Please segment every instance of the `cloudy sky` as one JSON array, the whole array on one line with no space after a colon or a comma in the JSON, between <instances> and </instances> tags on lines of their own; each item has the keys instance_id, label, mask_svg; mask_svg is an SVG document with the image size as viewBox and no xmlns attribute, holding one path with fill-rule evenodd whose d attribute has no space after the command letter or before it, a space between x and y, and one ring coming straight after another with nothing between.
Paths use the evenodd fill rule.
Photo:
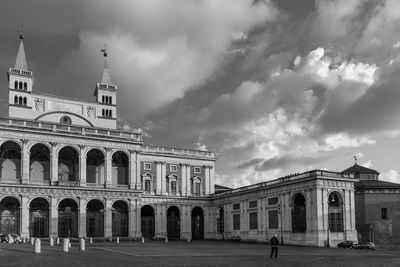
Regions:
<instances>
[{"instance_id":1,"label":"cloudy sky","mask_svg":"<svg viewBox=\"0 0 400 267\"><path fill-rule=\"evenodd\" d=\"M353 156L357 155L359 164L380 170L382 179L399 182L400 156L397 152L400 148L400 2L396 0L304 0L300 1L280 0L131 0L109 1L2 0L0 6L0 82L0 113L7 115L7 70L14 65L19 40L16 30L20 24L24 25L25 45L29 68L35 75L34 91L86 99L94 99L93 90L101 75L102 63L101 48L107 43L110 69L114 83L119 87L118 106L119 126L125 128L142 128L145 134L145 142L149 144L211 150L218 154L216 173L217 183L234 187L268 180L292 173L314 169L343 170L354 163Z\"/></svg>"}]
</instances>

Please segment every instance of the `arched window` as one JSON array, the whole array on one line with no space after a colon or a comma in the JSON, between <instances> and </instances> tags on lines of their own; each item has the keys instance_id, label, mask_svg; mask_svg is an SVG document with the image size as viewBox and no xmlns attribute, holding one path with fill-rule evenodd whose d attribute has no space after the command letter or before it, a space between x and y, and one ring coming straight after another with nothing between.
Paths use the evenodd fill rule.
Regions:
<instances>
[{"instance_id":1,"label":"arched window","mask_svg":"<svg viewBox=\"0 0 400 267\"><path fill-rule=\"evenodd\" d=\"M341 197L339 193L337 192L333 192L329 194L328 200L329 220L329 230L332 232L343 232L343 202Z\"/></svg>"},{"instance_id":2,"label":"arched window","mask_svg":"<svg viewBox=\"0 0 400 267\"><path fill-rule=\"evenodd\" d=\"M302 194L298 194L293 198L292 207L292 232L295 233L302 233L306 232L306 205L304 196Z\"/></svg>"},{"instance_id":3,"label":"arched window","mask_svg":"<svg viewBox=\"0 0 400 267\"><path fill-rule=\"evenodd\" d=\"M15 81L14 85L14 89L18 89L18 81Z\"/></svg>"},{"instance_id":4,"label":"arched window","mask_svg":"<svg viewBox=\"0 0 400 267\"><path fill-rule=\"evenodd\" d=\"M22 105L22 100L23 102L22 97L23 96L20 96L19 99L19 104Z\"/></svg>"},{"instance_id":5,"label":"arched window","mask_svg":"<svg viewBox=\"0 0 400 267\"><path fill-rule=\"evenodd\" d=\"M108 110L105 111L105 116L108 117Z\"/></svg>"},{"instance_id":6,"label":"arched window","mask_svg":"<svg viewBox=\"0 0 400 267\"><path fill-rule=\"evenodd\" d=\"M21 82L19 82L19 89L22 89L23 87L23 83Z\"/></svg>"},{"instance_id":7,"label":"arched window","mask_svg":"<svg viewBox=\"0 0 400 267\"><path fill-rule=\"evenodd\" d=\"M25 96L23 99L23 104L26 105L27 105L27 98Z\"/></svg>"},{"instance_id":8,"label":"arched window","mask_svg":"<svg viewBox=\"0 0 400 267\"><path fill-rule=\"evenodd\" d=\"M71 124L72 122L70 118L71 117L65 116L64 116L60 118L60 123L65 124Z\"/></svg>"},{"instance_id":9,"label":"arched window","mask_svg":"<svg viewBox=\"0 0 400 267\"><path fill-rule=\"evenodd\" d=\"M18 104L18 96L14 96L14 104Z\"/></svg>"},{"instance_id":10,"label":"arched window","mask_svg":"<svg viewBox=\"0 0 400 267\"><path fill-rule=\"evenodd\" d=\"M109 96L106 96L106 102L108 105L109 101Z\"/></svg>"},{"instance_id":11,"label":"arched window","mask_svg":"<svg viewBox=\"0 0 400 267\"><path fill-rule=\"evenodd\" d=\"M25 81L24 85L24 89L26 92L27 88L27 83Z\"/></svg>"},{"instance_id":12,"label":"arched window","mask_svg":"<svg viewBox=\"0 0 400 267\"><path fill-rule=\"evenodd\" d=\"M103 118L105 115L105 111L106 110L102 109L102 114Z\"/></svg>"},{"instance_id":13,"label":"arched window","mask_svg":"<svg viewBox=\"0 0 400 267\"><path fill-rule=\"evenodd\" d=\"M109 110L109 117L112 117L112 110Z\"/></svg>"},{"instance_id":14,"label":"arched window","mask_svg":"<svg viewBox=\"0 0 400 267\"><path fill-rule=\"evenodd\" d=\"M109 104L112 104L112 97L110 95L109 100Z\"/></svg>"},{"instance_id":15,"label":"arched window","mask_svg":"<svg viewBox=\"0 0 400 267\"><path fill-rule=\"evenodd\" d=\"M105 96L103 94L102 99L102 103L106 102L105 101Z\"/></svg>"}]
</instances>

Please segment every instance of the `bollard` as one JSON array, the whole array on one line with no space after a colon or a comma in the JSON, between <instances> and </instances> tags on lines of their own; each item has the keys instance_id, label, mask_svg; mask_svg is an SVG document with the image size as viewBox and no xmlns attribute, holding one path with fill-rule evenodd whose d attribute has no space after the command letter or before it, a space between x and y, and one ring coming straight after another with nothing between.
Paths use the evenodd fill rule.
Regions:
<instances>
[{"instance_id":1,"label":"bollard","mask_svg":"<svg viewBox=\"0 0 400 267\"><path fill-rule=\"evenodd\" d=\"M119 241L119 237L116 237L116 242L118 245Z\"/></svg>"},{"instance_id":2,"label":"bollard","mask_svg":"<svg viewBox=\"0 0 400 267\"><path fill-rule=\"evenodd\" d=\"M30 239L30 244L33 245L34 245L34 240L35 240L32 236Z\"/></svg>"},{"instance_id":3,"label":"bollard","mask_svg":"<svg viewBox=\"0 0 400 267\"><path fill-rule=\"evenodd\" d=\"M58 236L56 239L56 244L60 244L60 240Z\"/></svg>"},{"instance_id":4,"label":"bollard","mask_svg":"<svg viewBox=\"0 0 400 267\"><path fill-rule=\"evenodd\" d=\"M68 246L70 249L72 245L71 242L70 238L68 238Z\"/></svg>"},{"instance_id":5,"label":"bollard","mask_svg":"<svg viewBox=\"0 0 400 267\"><path fill-rule=\"evenodd\" d=\"M34 253L41 253L41 240L38 238L36 238L34 242Z\"/></svg>"},{"instance_id":6,"label":"bollard","mask_svg":"<svg viewBox=\"0 0 400 267\"><path fill-rule=\"evenodd\" d=\"M80 238L79 245L79 251L85 251L85 239L84 238Z\"/></svg>"},{"instance_id":7,"label":"bollard","mask_svg":"<svg viewBox=\"0 0 400 267\"><path fill-rule=\"evenodd\" d=\"M50 246L54 246L54 240L52 236L51 238L50 236L49 241Z\"/></svg>"},{"instance_id":8,"label":"bollard","mask_svg":"<svg viewBox=\"0 0 400 267\"><path fill-rule=\"evenodd\" d=\"M146 242L145 241L143 236L142 239L142 243Z\"/></svg>"},{"instance_id":9,"label":"bollard","mask_svg":"<svg viewBox=\"0 0 400 267\"><path fill-rule=\"evenodd\" d=\"M168 243L168 237L165 238L165 243Z\"/></svg>"},{"instance_id":10,"label":"bollard","mask_svg":"<svg viewBox=\"0 0 400 267\"><path fill-rule=\"evenodd\" d=\"M188 237L187 242L190 243L191 242L190 237Z\"/></svg>"},{"instance_id":11,"label":"bollard","mask_svg":"<svg viewBox=\"0 0 400 267\"><path fill-rule=\"evenodd\" d=\"M22 241L24 245L26 242L26 238L23 238Z\"/></svg>"},{"instance_id":12,"label":"bollard","mask_svg":"<svg viewBox=\"0 0 400 267\"><path fill-rule=\"evenodd\" d=\"M90 244L94 243L93 242L93 238L91 237L90 237Z\"/></svg>"},{"instance_id":13,"label":"bollard","mask_svg":"<svg viewBox=\"0 0 400 267\"><path fill-rule=\"evenodd\" d=\"M63 252L68 252L69 248L69 244L68 246L69 240L66 238L64 238L63 241Z\"/></svg>"}]
</instances>

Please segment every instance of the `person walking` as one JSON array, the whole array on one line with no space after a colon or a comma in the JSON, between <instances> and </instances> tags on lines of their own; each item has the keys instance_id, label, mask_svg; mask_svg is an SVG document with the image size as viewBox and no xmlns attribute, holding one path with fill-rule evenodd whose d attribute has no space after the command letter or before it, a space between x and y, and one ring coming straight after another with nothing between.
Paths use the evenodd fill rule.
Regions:
<instances>
[{"instance_id":1,"label":"person walking","mask_svg":"<svg viewBox=\"0 0 400 267\"><path fill-rule=\"evenodd\" d=\"M270 258L272 258L275 253L275 258L277 258L278 251L278 247L279 241L276 234L274 234L270 241L271 247L271 253Z\"/></svg>"}]
</instances>

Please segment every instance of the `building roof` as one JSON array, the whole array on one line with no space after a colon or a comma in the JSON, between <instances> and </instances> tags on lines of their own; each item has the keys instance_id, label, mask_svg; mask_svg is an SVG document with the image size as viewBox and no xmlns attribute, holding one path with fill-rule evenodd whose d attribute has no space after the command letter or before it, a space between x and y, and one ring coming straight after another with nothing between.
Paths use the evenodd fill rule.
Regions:
<instances>
[{"instance_id":1,"label":"building roof","mask_svg":"<svg viewBox=\"0 0 400 267\"><path fill-rule=\"evenodd\" d=\"M375 174L379 175L379 172L373 169L368 168L357 164L356 162L352 167L348 168L341 172L344 173L361 174Z\"/></svg>"},{"instance_id":2,"label":"building roof","mask_svg":"<svg viewBox=\"0 0 400 267\"><path fill-rule=\"evenodd\" d=\"M224 186L216 184L214 186L215 192L222 192L227 191L233 189L225 186Z\"/></svg>"},{"instance_id":3,"label":"building roof","mask_svg":"<svg viewBox=\"0 0 400 267\"><path fill-rule=\"evenodd\" d=\"M112 85L112 82L110 72L109 74L107 59L105 59L104 62L102 76L101 80L101 84L108 85Z\"/></svg>"},{"instance_id":4,"label":"building roof","mask_svg":"<svg viewBox=\"0 0 400 267\"><path fill-rule=\"evenodd\" d=\"M27 63L24 49L24 45L22 40L21 38L20 43L19 49L18 51L16 60L14 68L19 70L28 71Z\"/></svg>"},{"instance_id":5,"label":"building roof","mask_svg":"<svg viewBox=\"0 0 400 267\"><path fill-rule=\"evenodd\" d=\"M358 189L381 189L396 188L400 189L400 184L396 183L389 182L378 180L361 180L355 183L355 188Z\"/></svg>"}]
</instances>

